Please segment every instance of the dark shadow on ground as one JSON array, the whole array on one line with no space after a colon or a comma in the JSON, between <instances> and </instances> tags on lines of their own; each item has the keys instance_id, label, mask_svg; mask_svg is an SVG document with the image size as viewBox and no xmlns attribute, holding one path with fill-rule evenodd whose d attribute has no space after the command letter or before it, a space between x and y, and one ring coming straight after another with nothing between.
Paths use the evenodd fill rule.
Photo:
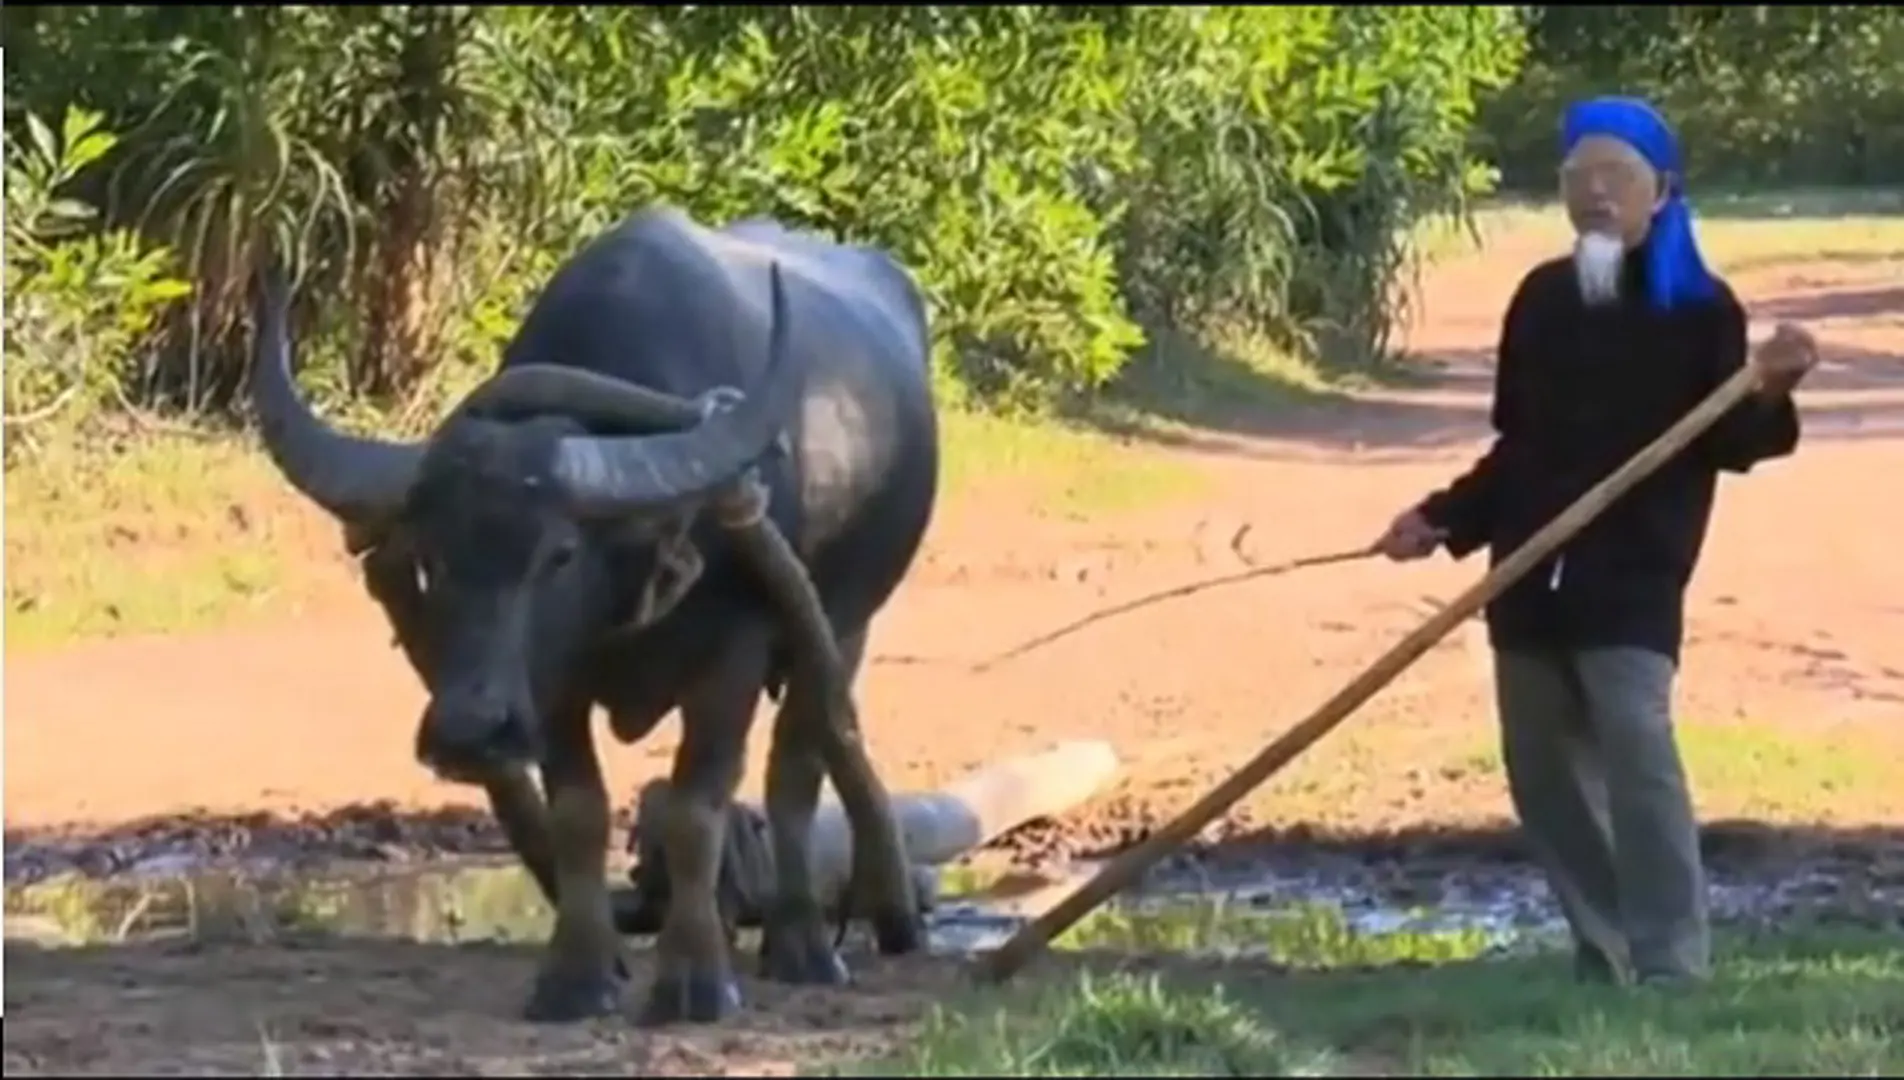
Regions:
<instances>
[{"instance_id":1,"label":"dark shadow on ground","mask_svg":"<svg viewBox=\"0 0 1904 1080\"><path fill-rule=\"evenodd\" d=\"M1316 450L1394 452L1448 447L1480 436L1491 378L1492 345L1436 351L1378 365L1317 365L1297 360L1262 362L1205 347L1183 334L1163 332L1099 396L1066 409L1066 418L1122 438L1184 449L1274 457L1286 455L1249 446L1259 440L1294 442ZM1769 194L1702 193L1699 214L1717 219L1764 220L1904 215L1904 190L1825 190ZM1822 321L1904 313L1904 288L1862 284L1827 291L1801 291L1747 303L1754 320ZM1859 372L1819 372L1808 389L1842 390L1904 386L1904 346L1892 354L1834 342L1824 335L1828 359L1838 365L1856 365ZM1801 258L1785 255L1750 258L1726 269L1735 274L1789 264L1796 271L1809 264L1872 265L1904 258L1904 253L1820 249ZM1544 201L1507 199L1499 204L1507 209L1552 208ZM1845 437L1862 438L1870 434L1843 423Z\"/></svg>"},{"instance_id":2,"label":"dark shadow on ground","mask_svg":"<svg viewBox=\"0 0 1904 1080\"><path fill-rule=\"evenodd\" d=\"M403 810L389 800L348 805L327 812L292 815L264 812L245 814L191 812L151 815L112 825L87 824L5 829L5 877L9 885L63 872L97 876L175 866L197 860L235 857L277 861L288 864L339 859L397 863L451 856L509 854L509 847L487 810L452 806L430 811ZM612 830L615 837L626 837L635 820L633 800L613 813Z\"/></svg>"},{"instance_id":3,"label":"dark shadow on ground","mask_svg":"<svg viewBox=\"0 0 1904 1080\"><path fill-rule=\"evenodd\" d=\"M1750 193L1701 192L1693 196L1696 214L1701 217L1734 220L1787 220L1795 218L1818 219L1871 216L1884 217L1904 215L1904 192L1894 188L1864 189L1802 189L1788 192Z\"/></svg>"},{"instance_id":4,"label":"dark shadow on ground","mask_svg":"<svg viewBox=\"0 0 1904 1080\"><path fill-rule=\"evenodd\" d=\"M1820 320L1838 318L1858 318L1880 316L1904 316L1904 287L1872 287L1796 294L1747 304L1750 313L1760 318L1794 320Z\"/></svg>"},{"instance_id":5,"label":"dark shadow on ground","mask_svg":"<svg viewBox=\"0 0 1904 1080\"><path fill-rule=\"evenodd\" d=\"M1069 418L1107 434L1177 450L1267 460L1285 460L1315 452L1353 454L1365 461L1462 447L1487 438L1493 355L1491 348L1449 349L1413 355L1363 377L1355 389L1317 389L1258 369L1239 359L1180 344L1135 359L1126 376L1095 401L1069 411ZM1824 361L1800 391L1809 439L1833 441L1897 437L1904 429L1904 356L1834 340L1828 330L1819 335ZM1851 315L1858 305L1878 302L1860 293L1790 298L1754 305L1756 317L1808 320ZM1891 392L1898 400L1843 401L1820 397L1869 391ZM1903 299L1904 290L1877 290Z\"/></svg>"},{"instance_id":6,"label":"dark shadow on ground","mask_svg":"<svg viewBox=\"0 0 1904 1080\"><path fill-rule=\"evenodd\" d=\"M1455 828L1420 826L1380 832L1344 831L1304 825L1242 829L1197 848L1200 857L1209 861L1265 859L1292 853L1316 857L1345 857L1366 860L1465 860L1532 864L1532 857L1516 827L1504 822L1492 826ZM1701 852L1716 866L1766 871L1830 864L1863 869L1860 879L1876 883L1871 876L1904 888L1904 823L1846 827L1775 824L1745 819L1726 819L1704 823L1701 829Z\"/></svg>"},{"instance_id":7,"label":"dark shadow on ground","mask_svg":"<svg viewBox=\"0 0 1904 1080\"><path fill-rule=\"evenodd\" d=\"M1306 369L1294 361L1280 371L1200 346L1181 335L1163 334L1154 345L1132 359L1117 381L1094 399L1070 406L1065 418L1118 437L1170 447L1223 451L1226 438L1292 440L1331 450L1397 450L1429 448L1467 439L1475 410L1463 404L1390 398L1442 389L1443 374L1410 360L1350 368Z\"/></svg>"},{"instance_id":8,"label":"dark shadow on ground","mask_svg":"<svg viewBox=\"0 0 1904 1080\"><path fill-rule=\"evenodd\" d=\"M1868 391L1904 391L1904 353L1894 353L1849 344L1837 339L1827 330L1817 334L1822 362L1806 379L1802 390L1837 393Z\"/></svg>"},{"instance_id":9,"label":"dark shadow on ground","mask_svg":"<svg viewBox=\"0 0 1904 1080\"><path fill-rule=\"evenodd\" d=\"M1720 268L1727 277L1732 278L1748 273L1757 273L1783 269L1795 271L1822 266L1839 268L1873 266L1904 260L1904 251L1892 252L1823 248L1803 255L1781 254L1764 254L1733 259Z\"/></svg>"},{"instance_id":10,"label":"dark shadow on ground","mask_svg":"<svg viewBox=\"0 0 1904 1080\"><path fill-rule=\"evenodd\" d=\"M1370 461L1456 447L1485 436L1486 401L1469 404L1335 399L1308 405L1287 407L1248 425L1234 425L1228 430L1212 425L1177 430L1149 427L1141 417L1100 416L1095 426L1106 433L1171 449L1265 460L1285 460L1303 455L1280 443L1295 442L1308 450L1363 455Z\"/></svg>"},{"instance_id":11,"label":"dark shadow on ground","mask_svg":"<svg viewBox=\"0 0 1904 1080\"><path fill-rule=\"evenodd\" d=\"M453 807L426 813L401 811L386 803L352 805L322 814L167 814L109 826L6 829L7 883L14 886L66 871L101 878L187 859L269 858L291 865L332 862L422 865L434 859L507 854L509 847L487 810ZM1480 827L1413 826L1389 831L1345 831L1307 824L1264 827L1233 816L1212 827L1193 849L1203 859L1255 858L1282 853L1397 859L1456 856L1481 861L1523 861L1526 857L1515 830L1506 822ZM1781 861L1799 857L1832 857L1867 860L1904 887L1904 821L1853 827L1769 824L1749 819L1709 822L1703 829L1704 845L1713 858ZM1142 841L1162 820L1144 816L1113 834L1083 834L1059 820L1029 822L987 845L1029 859L1107 856ZM620 847L633 822L633 804L617 810L611 842Z\"/></svg>"},{"instance_id":12,"label":"dark shadow on ground","mask_svg":"<svg viewBox=\"0 0 1904 1080\"><path fill-rule=\"evenodd\" d=\"M1808 442L1851 442L1871 440L1897 440L1904 437L1904 400L1888 406L1855 405L1807 406L1802 409L1803 439Z\"/></svg>"},{"instance_id":13,"label":"dark shadow on ground","mask_svg":"<svg viewBox=\"0 0 1904 1080\"><path fill-rule=\"evenodd\" d=\"M1342 829L1309 823L1265 825L1231 813L1205 829L1177 857L1179 864L1186 858L1206 872L1263 870L1267 872L1311 870L1322 864L1393 867L1396 874L1440 870L1459 873L1462 866L1536 866L1516 824L1504 818L1457 826L1417 824L1390 829ZM1767 878L1818 871L1842 882L1841 888L1853 893L1882 887L1904 896L1904 815L1896 821L1850 826L1773 823L1749 819L1719 819L1701 825L1701 848L1715 874ZM1166 823L1161 818L1108 835L1085 835L1051 820L1028 822L990 845L1028 862L1110 858L1141 842ZM1904 902L1900 902L1894 916L1904 920Z\"/></svg>"}]
</instances>

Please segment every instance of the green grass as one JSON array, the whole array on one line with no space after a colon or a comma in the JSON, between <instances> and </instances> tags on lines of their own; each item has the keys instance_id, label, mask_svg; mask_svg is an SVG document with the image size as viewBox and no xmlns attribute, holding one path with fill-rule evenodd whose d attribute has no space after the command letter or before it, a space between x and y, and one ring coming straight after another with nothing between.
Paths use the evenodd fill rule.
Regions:
<instances>
[{"instance_id":1,"label":"green grass","mask_svg":"<svg viewBox=\"0 0 1904 1080\"><path fill-rule=\"evenodd\" d=\"M259 453L233 440L154 436L112 451L59 449L8 471L5 485L7 648L9 652L96 637L208 625L274 607L291 610L325 580L328 564L313 549L322 518L295 505Z\"/></svg>"},{"instance_id":2,"label":"green grass","mask_svg":"<svg viewBox=\"0 0 1904 1080\"><path fill-rule=\"evenodd\" d=\"M1679 741L1688 771L1697 789L1738 793L1742 803L1726 808L1726 815L1766 820L1791 820L1822 815L1832 809L1850 813L1855 820L1881 820L1881 816L1856 811L1873 811L1895 798L1899 776L1898 761L1879 744L1864 743L1849 732L1798 733L1788 727L1745 721L1718 723L1695 721L1678 725Z\"/></svg>"},{"instance_id":3,"label":"green grass","mask_svg":"<svg viewBox=\"0 0 1904 1080\"><path fill-rule=\"evenodd\" d=\"M1895 935L1855 929L1813 929L1775 937L1722 934L1720 965L1711 985L1680 992L1578 985L1560 954L1416 964L1405 955L1358 971L1286 972L1251 961L1161 963L1156 971L1095 970L988 998L975 996L940 1008L895 1058L852 1065L854 1075L1192 1076L1197 1075L1895 1075L1904 1070L1904 944Z\"/></svg>"},{"instance_id":4,"label":"green grass","mask_svg":"<svg viewBox=\"0 0 1904 1080\"><path fill-rule=\"evenodd\" d=\"M1710 819L1746 818L1755 820L1856 822L1888 819L1886 808L1896 805L1896 742L1888 733L1861 728L1809 730L1747 719L1717 722L1695 716L1677 721L1676 734L1685 767L1703 817ZM1493 733L1477 734L1451 750L1442 768L1489 777L1505 775Z\"/></svg>"},{"instance_id":5,"label":"green grass","mask_svg":"<svg viewBox=\"0 0 1904 1080\"><path fill-rule=\"evenodd\" d=\"M199 439L155 434L96 451L56 448L8 471L5 483L7 648L10 653L127 634L187 632L263 615L295 615L315 601L352 588L334 524L294 494L253 442L233 436ZM954 410L945 416L945 499L977 499L1006 512L1092 521L1202 493L1201 474L1189 465L1144 452L1110 436L1055 422L1031 423Z\"/></svg>"},{"instance_id":6,"label":"green grass","mask_svg":"<svg viewBox=\"0 0 1904 1080\"><path fill-rule=\"evenodd\" d=\"M1158 456L1113 437L1060 421L1031 422L960 410L945 415L944 481L950 497L986 495L1007 483L1023 488L1024 508L1073 520L1095 520L1176 500L1191 500L1204 493L1204 476L1187 463Z\"/></svg>"},{"instance_id":7,"label":"green grass","mask_svg":"<svg viewBox=\"0 0 1904 1080\"><path fill-rule=\"evenodd\" d=\"M1192 901L1177 900L1146 910L1102 909L1092 912L1056 939L1053 948L1157 954L1214 954L1261 959L1286 969L1325 970L1399 964L1428 964L1473 959L1485 953L1493 942L1480 929L1402 930L1373 934L1356 931L1339 908L1327 903L1268 909L1216 899Z\"/></svg>"}]
</instances>

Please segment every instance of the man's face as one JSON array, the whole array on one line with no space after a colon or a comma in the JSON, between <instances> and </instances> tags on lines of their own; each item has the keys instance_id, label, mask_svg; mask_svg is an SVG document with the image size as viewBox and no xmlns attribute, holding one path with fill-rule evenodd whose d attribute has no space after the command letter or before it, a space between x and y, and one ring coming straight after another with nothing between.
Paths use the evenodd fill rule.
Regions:
<instances>
[{"instance_id":1,"label":"man's face","mask_svg":"<svg viewBox=\"0 0 1904 1080\"><path fill-rule=\"evenodd\" d=\"M1635 247L1645 239L1654 215L1663 204L1665 195L1663 179L1631 145L1610 136L1589 136L1580 140L1562 163L1560 170L1561 195L1576 233L1596 233L1618 237L1627 248Z\"/></svg>"}]
</instances>

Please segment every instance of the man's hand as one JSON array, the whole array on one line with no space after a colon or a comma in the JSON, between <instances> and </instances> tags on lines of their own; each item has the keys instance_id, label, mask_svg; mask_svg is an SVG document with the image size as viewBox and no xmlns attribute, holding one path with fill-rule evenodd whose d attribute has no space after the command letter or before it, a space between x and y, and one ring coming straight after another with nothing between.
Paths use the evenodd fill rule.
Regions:
<instances>
[{"instance_id":1,"label":"man's hand","mask_svg":"<svg viewBox=\"0 0 1904 1080\"><path fill-rule=\"evenodd\" d=\"M1790 394L1819 360L1816 341L1809 332L1794 324L1781 322L1776 326L1772 336L1755 349L1751 358L1751 365L1757 377L1757 393L1764 398L1776 400Z\"/></svg>"},{"instance_id":2,"label":"man's hand","mask_svg":"<svg viewBox=\"0 0 1904 1080\"><path fill-rule=\"evenodd\" d=\"M1376 551L1394 561L1411 561L1429 556L1439 547L1446 535L1445 531L1437 528L1430 523L1418 508L1411 508L1397 516L1374 546Z\"/></svg>"}]
</instances>

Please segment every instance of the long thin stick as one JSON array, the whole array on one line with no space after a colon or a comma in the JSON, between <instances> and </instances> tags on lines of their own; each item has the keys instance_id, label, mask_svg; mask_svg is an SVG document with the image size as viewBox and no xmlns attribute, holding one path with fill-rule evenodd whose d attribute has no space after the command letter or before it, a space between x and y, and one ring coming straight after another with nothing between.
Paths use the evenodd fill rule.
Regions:
<instances>
[{"instance_id":1,"label":"long thin stick","mask_svg":"<svg viewBox=\"0 0 1904 1080\"><path fill-rule=\"evenodd\" d=\"M1101 620L1111 618L1156 603L1260 577L1278 575L1299 569L1367 558L1378 553L1372 548L1366 546L1357 549L1299 558L1268 566L1260 566L1159 591L1093 612L1056 629L1042 634L972 666L971 673L983 673L998 665L1041 647Z\"/></svg>"},{"instance_id":2,"label":"long thin stick","mask_svg":"<svg viewBox=\"0 0 1904 1080\"><path fill-rule=\"evenodd\" d=\"M1755 378L1749 367L1736 374L1659 437L1583 495L1481 579L1398 643L1316 710L1162 829L1108 863L1094 876L978 962L978 977L999 983L1007 979L1066 928L1143 875L1157 861L1190 841L1201 829L1314 744L1451 631L1576 534L1629 489L1662 466L1751 393Z\"/></svg>"}]
</instances>

